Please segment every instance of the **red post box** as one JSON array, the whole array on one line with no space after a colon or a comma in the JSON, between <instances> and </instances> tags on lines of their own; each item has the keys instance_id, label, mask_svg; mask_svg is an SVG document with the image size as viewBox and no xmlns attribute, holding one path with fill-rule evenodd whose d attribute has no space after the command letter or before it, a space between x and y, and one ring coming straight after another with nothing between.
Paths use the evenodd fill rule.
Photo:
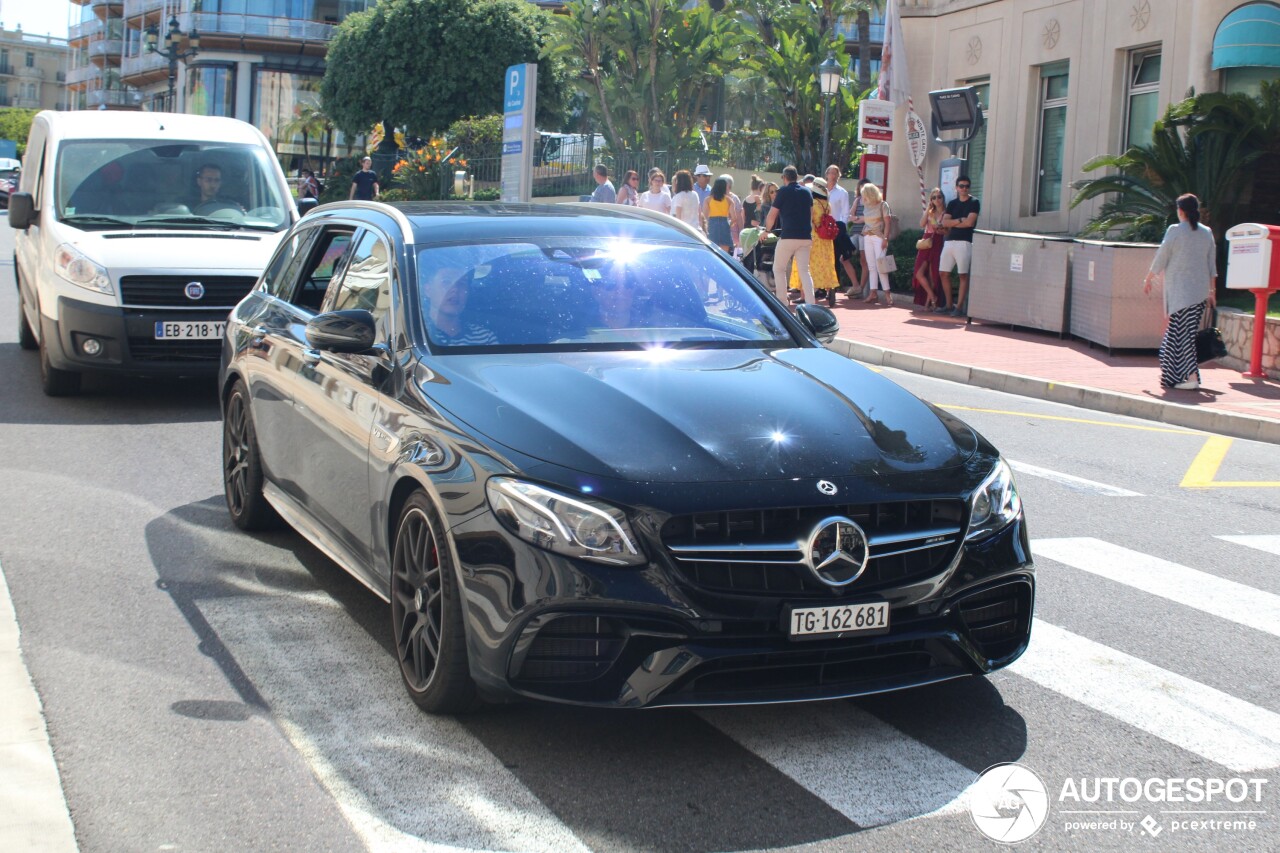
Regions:
<instances>
[{"instance_id":1,"label":"red post box","mask_svg":"<svg viewBox=\"0 0 1280 853\"><path fill-rule=\"evenodd\" d=\"M1243 223L1229 229L1226 236L1229 244L1226 288L1251 290L1255 295L1256 300L1250 369L1242 375L1251 378L1265 378L1261 363L1267 305L1270 294L1280 289L1280 247L1275 246L1280 240L1280 226L1250 223Z\"/></svg>"}]
</instances>

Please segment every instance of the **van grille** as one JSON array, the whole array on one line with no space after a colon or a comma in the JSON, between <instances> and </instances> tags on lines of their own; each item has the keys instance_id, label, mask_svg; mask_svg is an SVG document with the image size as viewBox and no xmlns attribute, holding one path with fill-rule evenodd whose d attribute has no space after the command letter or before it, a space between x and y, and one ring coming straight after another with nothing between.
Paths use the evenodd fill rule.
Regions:
<instances>
[{"instance_id":1,"label":"van grille","mask_svg":"<svg viewBox=\"0 0 1280 853\"><path fill-rule=\"evenodd\" d=\"M122 300L125 307L169 307L199 309L230 309L242 300L252 289L256 283L256 278L247 276L210 276L200 275L178 276L155 276L136 275L122 277L120 281ZM204 296L197 300L188 299L185 290L189 282L199 282L204 288Z\"/></svg>"}]
</instances>

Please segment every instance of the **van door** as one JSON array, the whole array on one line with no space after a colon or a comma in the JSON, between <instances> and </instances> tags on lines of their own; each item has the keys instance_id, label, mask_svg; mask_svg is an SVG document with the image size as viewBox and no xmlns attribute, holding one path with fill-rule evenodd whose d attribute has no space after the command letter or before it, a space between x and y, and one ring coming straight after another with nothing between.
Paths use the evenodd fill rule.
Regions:
<instances>
[{"instance_id":1,"label":"van door","mask_svg":"<svg viewBox=\"0 0 1280 853\"><path fill-rule=\"evenodd\" d=\"M42 196L52 194L52 182L42 179L46 164L52 166L53 158L46 150L48 146L48 126L43 120L37 119L31 125L23 170L19 182L19 191L32 193L38 215L35 223L26 231L17 231L15 235L15 266L22 305L31 329L38 338L42 337L38 285L43 269L44 253L41 249L42 239L41 221L48 206L47 202ZM56 311L56 306L46 306L49 311Z\"/></svg>"}]
</instances>

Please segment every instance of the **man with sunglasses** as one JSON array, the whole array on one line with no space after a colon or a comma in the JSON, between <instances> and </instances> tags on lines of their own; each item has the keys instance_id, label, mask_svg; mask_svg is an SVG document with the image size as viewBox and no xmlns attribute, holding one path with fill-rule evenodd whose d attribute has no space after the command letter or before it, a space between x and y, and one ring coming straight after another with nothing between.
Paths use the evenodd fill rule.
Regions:
<instances>
[{"instance_id":1,"label":"man with sunglasses","mask_svg":"<svg viewBox=\"0 0 1280 853\"><path fill-rule=\"evenodd\" d=\"M957 270L960 283L959 293L950 312L942 308L938 313L949 313L954 316L965 316L967 309L967 296L972 250L973 234L980 211L980 201L969 193L971 182L967 175L960 175L956 182L957 197L947 204L942 225L947 231L939 263L939 270L945 295L951 293L950 272L953 267Z\"/></svg>"}]
</instances>

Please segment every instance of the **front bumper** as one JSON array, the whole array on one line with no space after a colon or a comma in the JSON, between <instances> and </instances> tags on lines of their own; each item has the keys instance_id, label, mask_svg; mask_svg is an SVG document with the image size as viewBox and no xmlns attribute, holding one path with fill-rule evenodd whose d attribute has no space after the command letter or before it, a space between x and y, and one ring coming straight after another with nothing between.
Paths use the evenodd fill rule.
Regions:
<instances>
[{"instance_id":1,"label":"front bumper","mask_svg":"<svg viewBox=\"0 0 1280 853\"><path fill-rule=\"evenodd\" d=\"M994 670L1013 662L1028 646L1036 583L1023 518L983 541L959 546L953 558L934 576L862 593L857 590L819 601L774 596L710 595L690 583L686 575L665 565L626 570L562 559L506 535L487 514L455 529L466 593L473 678L490 698L518 696L547 701L607 707L705 706L830 699L896 690ZM788 638L784 614L788 604L839 604L887 599L891 604L889 633L800 641Z\"/></svg>"},{"instance_id":2,"label":"front bumper","mask_svg":"<svg viewBox=\"0 0 1280 853\"><path fill-rule=\"evenodd\" d=\"M127 308L99 305L59 296L57 300L57 321L42 318L42 332L52 367L79 372L102 372L185 375L217 373L222 340L155 340L156 322L223 322L227 320L228 309L220 308L200 311ZM95 338L103 347L96 357L85 354L81 346L86 338Z\"/></svg>"}]
</instances>

